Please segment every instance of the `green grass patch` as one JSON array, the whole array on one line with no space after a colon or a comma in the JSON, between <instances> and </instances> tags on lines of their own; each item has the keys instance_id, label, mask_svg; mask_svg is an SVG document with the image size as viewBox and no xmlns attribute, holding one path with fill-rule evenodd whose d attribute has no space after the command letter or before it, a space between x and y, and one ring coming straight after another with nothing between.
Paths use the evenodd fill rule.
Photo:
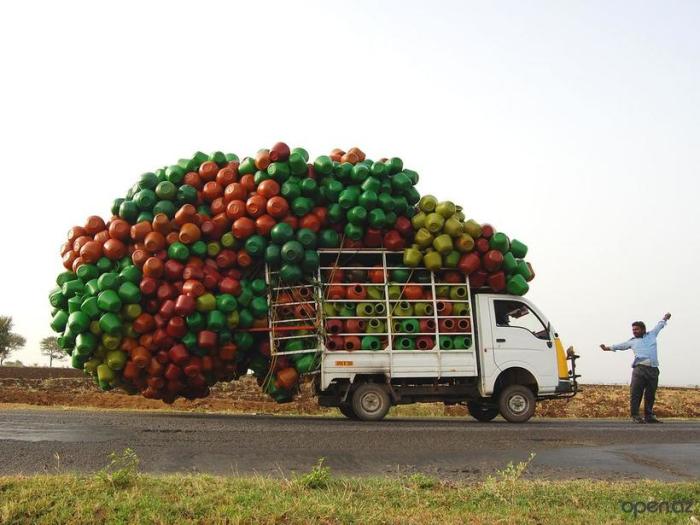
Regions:
<instances>
[{"instance_id":1,"label":"green grass patch","mask_svg":"<svg viewBox=\"0 0 700 525\"><path fill-rule=\"evenodd\" d=\"M539 524L614 523L693 523L699 514L700 482L668 483L648 481L537 481L521 479L528 462L512 464L482 482L453 482L440 480L424 474L396 477L348 478L334 476L322 459L310 472L285 479L258 476L228 477L205 475L146 475L138 472L138 459L131 450L111 456L108 466L93 475L66 474L0 477L0 524L24 523L41 524L74 523L375 523L535 523ZM648 502L667 502L670 508L652 512ZM690 513L676 505L676 513L669 505L675 502L692 502Z\"/></svg>"}]
</instances>

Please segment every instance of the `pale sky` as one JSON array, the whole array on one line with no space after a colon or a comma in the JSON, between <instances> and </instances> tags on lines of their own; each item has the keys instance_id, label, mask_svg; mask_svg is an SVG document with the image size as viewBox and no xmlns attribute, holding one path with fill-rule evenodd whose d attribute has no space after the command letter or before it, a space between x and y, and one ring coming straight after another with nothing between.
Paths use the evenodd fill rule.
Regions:
<instances>
[{"instance_id":1,"label":"pale sky","mask_svg":"<svg viewBox=\"0 0 700 525\"><path fill-rule=\"evenodd\" d=\"M249 156L279 140L308 149L313 158L336 147L360 146L370 158L398 156L421 176L418 191L462 203L468 215L526 242L537 276L528 295L545 313L568 345L577 347L583 382L628 383L632 353L602 353L597 344L621 342L631 336L630 322L643 319L651 327L668 310L674 317L658 339L662 385L700 384L700 351L695 330L700 308L694 298L700 291L698 227L700 223L700 3L692 1L624 2L245 2L47 2L25 1L0 3L0 132L3 196L0 219L4 248L0 263L0 315L13 315L17 331L27 338L27 347L13 356L27 363L41 362L38 340L50 334L48 293L60 268L59 248L69 227L96 213L107 218L112 200L124 194L140 175L198 151L223 150Z\"/></svg>"}]
</instances>

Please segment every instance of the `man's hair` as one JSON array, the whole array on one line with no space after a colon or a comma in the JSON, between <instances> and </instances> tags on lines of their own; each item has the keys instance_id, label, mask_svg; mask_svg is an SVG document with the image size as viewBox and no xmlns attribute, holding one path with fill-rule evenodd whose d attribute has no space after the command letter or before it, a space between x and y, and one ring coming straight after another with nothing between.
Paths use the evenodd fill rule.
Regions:
<instances>
[{"instance_id":1,"label":"man's hair","mask_svg":"<svg viewBox=\"0 0 700 525\"><path fill-rule=\"evenodd\" d=\"M640 321L636 321L632 323L632 326L635 327L635 326L641 328L643 332L646 332L646 327L644 322Z\"/></svg>"}]
</instances>

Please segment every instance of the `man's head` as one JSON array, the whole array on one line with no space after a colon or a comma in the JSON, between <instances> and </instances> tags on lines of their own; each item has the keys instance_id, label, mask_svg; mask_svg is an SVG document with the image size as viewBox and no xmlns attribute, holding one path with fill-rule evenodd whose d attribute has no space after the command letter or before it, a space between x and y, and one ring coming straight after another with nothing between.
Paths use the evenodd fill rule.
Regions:
<instances>
[{"instance_id":1,"label":"man's head","mask_svg":"<svg viewBox=\"0 0 700 525\"><path fill-rule=\"evenodd\" d=\"M632 328L633 336L637 338L639 337L643 337L646 332L646 327L643 321L636 321L632 323Z\"/></svg>"}]
</instances>

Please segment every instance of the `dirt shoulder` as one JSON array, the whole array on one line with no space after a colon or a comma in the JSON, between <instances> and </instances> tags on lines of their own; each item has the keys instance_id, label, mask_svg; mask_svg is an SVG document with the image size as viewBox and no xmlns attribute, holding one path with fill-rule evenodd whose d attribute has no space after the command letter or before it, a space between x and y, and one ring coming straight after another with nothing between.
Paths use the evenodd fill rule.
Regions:
<instances>
[{"instance_id":1,"label":"dirt shoulder","mask_svg":"<svg viewBox=\"0 0 700 525\"><path fill-rule=\"evenodd\" d=\"M180 399L170 405L117 391L102 392L86 377L70 369L25 368L12 370L0 366L0 408L10 408L14 405L81 407L152 410L219 411L247 413L300 414L315 415L337 415L336 409L323 408L318 406L312 394L310 384L303 385L300 394L294 402L280 405L262 394L253 377L247 377L235 382L215 385L209 398L191 401ZM628 387L623 385L582 385L580 394L573 399L548 401L537 406L537 416L549 417L600 418L613 417L626 417L628 413L629 394ZM658 392L655 411L659 417L700 418L700 389L690 388L660 387ZM448 407L438 403L430 404L420 404L394 407L392 415L413 416L466 416L466 408L459 406Z\"/></svg>"}]
</instances>

